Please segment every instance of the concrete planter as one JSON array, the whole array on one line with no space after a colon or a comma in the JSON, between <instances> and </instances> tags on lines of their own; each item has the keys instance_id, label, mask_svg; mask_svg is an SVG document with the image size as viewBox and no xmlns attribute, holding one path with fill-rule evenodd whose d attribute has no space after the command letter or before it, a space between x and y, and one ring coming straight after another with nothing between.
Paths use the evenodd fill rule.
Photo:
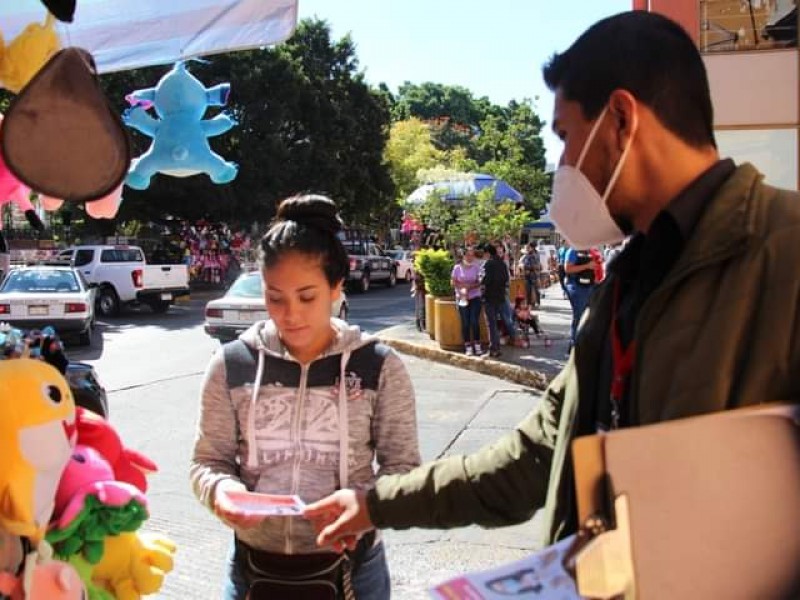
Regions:
<instances>
[{"instance_id":1,"label":"concrete planter","mask_svg":"<svg viewBox=\"0 0 800 600\"><path fill-rule=\"evenodd\" d=\"M442 349L452 351L464 351L464 341L461 332L461 321L455 300L450 298L435 298L435 338ZM480 321L481 342L484 346L488 346L488 324L484 313L482 310Z\"/></svg>"},{"instance_id":2,"label":"concrete planter","mask_svg":"<svg viewBox=\"0 0 800 600\"><path fill-rule=\"evenodd\" d=\"M426 330L431 339L436 339L435 334L435 323L436 319L435 310L435 302L436 298L430 294L426 294L425 299L426 323Z\"/></svg>"},{"instance_id":3,"label":"concrete planter","mask_svg":"<svg viewBox=\"0 0 800 600\"><path fill-rule=\"evenodd\" d=\"M526 293L525 286L525 282L524 278L513 278L510 280L509 291L509 297L513 307L515 299L519 296L525 297Z\"/></svg>"}]
</instances>

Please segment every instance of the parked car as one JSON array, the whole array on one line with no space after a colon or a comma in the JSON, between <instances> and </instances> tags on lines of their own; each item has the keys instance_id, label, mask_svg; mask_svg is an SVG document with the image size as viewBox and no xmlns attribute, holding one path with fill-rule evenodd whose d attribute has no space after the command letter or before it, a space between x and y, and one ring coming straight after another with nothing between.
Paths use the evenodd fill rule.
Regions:
<instances>
[{"instance_id":1,"label":"parked car","mask_svg":"<svg viewBox=\"0 0 800 600\"><path fill-rule=\"evenodd\" d=\"M414 274L413 261L413 252L408 250L392 250L386 253L395 260L397 278L410 283L413 279Z\"/></svg>"},{"instance_id":2,"label":"parked car","mask_svg":"<svg viewBox=\"0 0 800 600\"><path fill-rule=\"evenodd\" d=\"M95 321L95 290L78 271L70 267L58 266L27 266L12 269L0 285L0 322L7 322L18 329L40 329L50 324L62 338L74 334L81 345L89 345Z\"/></svg>"},{"instance_id":3,"label":"parked car","mask_svg":"<svg viewBox=\"0 0 800 600\"><path fill-rule=\"evenodd\" d=\"M345 239L341 240L349 256L349 272L348 281L352 287L363 293L368 291L373 282L383 282L392 287L396 284L397 272L394 260L386 254L375 244L371 242L353 239Z\"/></svg>"},{"instance_id":4,"label":"parked car","mask_svg":"<svg viewBox=\"0 0 800 600\"><path fill-rule=\"evenodd\" d=\"M97 310L104 317L117 316L123 305L146 304L156 313L165 313L178 297L189 295L188 272L186 265L150 265L146 263L142 249L136 246L122 245L87 245L72 248L62 252L59 257L64 256L72 249L71 264L82 273L89 282L97 285Z\"/></svg>"},{"instance_id":5,"label":"parked car","mask_svg":"<svg viewBox=\"0 0 800 600\"><path fill-rule=\"evenodd\" d=\"M262 283L262 277L260 271L256 271L243 274L234 282L223 297L207 303L205 311L205 330L208 335L224 343L235 339L256 322L268 318ZM346 321L349 309L345 293L342 292L341 297L332 305L332 315Z\"/></svg>"}]
</instances>

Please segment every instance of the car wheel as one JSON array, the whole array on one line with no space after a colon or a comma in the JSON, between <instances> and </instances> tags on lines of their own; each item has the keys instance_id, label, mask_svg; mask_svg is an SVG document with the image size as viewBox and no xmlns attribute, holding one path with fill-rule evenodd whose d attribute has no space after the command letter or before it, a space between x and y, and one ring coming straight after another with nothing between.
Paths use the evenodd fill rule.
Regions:
<instances>
[{"instance_id":1,"label":"car wheel","mask_svg":"<svg viewBox=\"0 0 800 600\"><path fill-rule=\"evenodd\" d=\"M405 280L407 283L411 283L413 279L413 275L411 269L407 269L405 273Z\"/></svg>"},{"instance_id":2,"label":"car wheel","mask_svg":"<svg viewBox=\"0 0 800 600\"><path fill-rule=\"evenodd\" d=\"M119 315L120 309L120 303L119 298L113 288L105 287L100 290L97 300L97 307L101 315L105 317L114 317Z\"/></svg>"},{"instance_id":3,"label":"car wheel","mask_svg":"<svg viewBox=\"0 0 800 600\"><path fill-rule=\"evenodd\" d=\"M347 320L348 309L346 303L343 302L340 306L338 317L340 320L345 321Z\"/></svg>"},{"instance_id":4,"label":"car wheel","mask_svg":"<svg viewBox=\"0 0 800 600\"><path fill-rule=\"evenodd\" d=\"M396 270L392 270L389 275L388 284L389 287L393 287L397 284L397 279Z\"/></svg>"},{"instance_id":5,"label":"car wheel","mask_svg":"<svg viewBox=\"0 0 800 600\"><path fill-rule=\"evenodd\" d=\"M167 301L159 300L152 300L149 304L152 311L157 314L161 314L166 313L171 305L171 303Z\"/></svg>"},{"instance_id":6,"label":"car wheel","mask_svg":"<svg viewBox=\"0 0 800 600\"><path fill-rule=\"evenodd\" d=\"M364 272L360 280L360 292L365 293L370 289L370 276L368 272Z\"/></svg>"}]
</instances>

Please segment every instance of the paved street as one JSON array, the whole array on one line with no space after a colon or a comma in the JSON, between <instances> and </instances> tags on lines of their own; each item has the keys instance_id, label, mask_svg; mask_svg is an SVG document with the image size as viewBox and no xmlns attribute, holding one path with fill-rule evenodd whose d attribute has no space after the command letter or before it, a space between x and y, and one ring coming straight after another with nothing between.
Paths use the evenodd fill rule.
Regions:
<instances>
[{"instance_id":1,"label":"paved street","mask_svg":"<svg viewBox=\"0 0 800 600\"><path fill-rule=\"evenodd\" d=\"M146 527L167 534L180 545L175 568L158 598L217 598L230 534L220 523L196 502L189 488L186 472L193 438L201 374L217 344L202 331L202 311L206 300L195 297L190 303L172 308L166 315L154 315L144 309L101 324L92 349L70 348L71 357L93 363L109 392L111 419L127 444L156 460L161 471L151 478L149 497L152 516ZM424 460L448 453L473 450L503 434L535 405L536 396L522 388L497 379L411 357L404 357L416 387L421 448ZM523 556L533 548L537 537L535 523L491 532L473 528L447 532L413 530L405 532L386 532L386 537L395 598L424 598L427 587L465 569L483 568ZM376 288L365 295L350 294L352 320L371 332L412 318L412 304L407 284L391 289Z\"/></svg>"}]
</instances>

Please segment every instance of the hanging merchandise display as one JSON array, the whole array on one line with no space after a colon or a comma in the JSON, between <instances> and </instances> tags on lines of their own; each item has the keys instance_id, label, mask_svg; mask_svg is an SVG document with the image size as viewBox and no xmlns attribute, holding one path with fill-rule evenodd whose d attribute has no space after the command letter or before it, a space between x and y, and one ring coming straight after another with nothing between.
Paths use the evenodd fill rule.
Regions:
<instances>
[{"instance_id":1,"label":"hanging merchandise display","mask_svg":"<svg viewBox=\"0 0 800 600\"><path fill-rule=\"evenodd\" d=\"M148 187L152 177L157 172L176 177L185 177L205 172L215 184L223 184L232 181L237 176L238 168L236 164L225 160L211 149L207 138L227 132L237 123L230 115L221 113L210 119L203 118L208 107L226 106L231 86L226 83L207 88L188 71L184 62L178 62L154 87L135 91L125 97L132 106L123 115L124 123L153 139L151 146L144 154L133 160L126 182L129 187L140 190ZM158 118L154 118L148 111L152 108Z\"/></svg>"}]
</instances>

